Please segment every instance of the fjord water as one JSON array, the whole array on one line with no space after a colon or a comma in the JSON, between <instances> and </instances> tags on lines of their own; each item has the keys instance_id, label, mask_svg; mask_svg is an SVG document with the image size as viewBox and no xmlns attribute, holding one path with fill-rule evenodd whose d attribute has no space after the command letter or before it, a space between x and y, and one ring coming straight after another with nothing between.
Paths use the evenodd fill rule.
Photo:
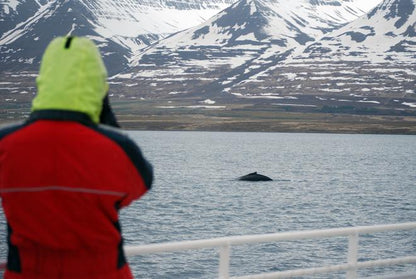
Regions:
<instances>
[{"instance_id":1,"label":"fjord water","mask_svg":"<svg viewBox=\"0 0 416 279\"><path fill-rule=\"evenodd\" d=\"M121 222L126 245L132 245L239 235L269 233L416 221L416 136L255 133L186 132L167 132L135 131L128 134L139 143L145 156L153 163L155 171L155 183L153 189L140 200L121 212ZM328 240L294 241L232 247L230 274L234 276L346 263L347 238L336 238ZM216 278L218 267L218 251L211 249L195 251L137 256L128 259L136 278ZM359 260L368 260L401 256L416 255L416 231L365 235L360 240ZM394 272L407 272L416 269L414 265L403 265L388 269L371 269L360 271L361 275L368 276ZM271 182L255 182L237 181L238 177L255 171L273 178ZM4 216L2 218L2 258L6 257ZM344 272L307 278L345 278Z\"/></svg>"},{"instance_id":2,"label":"fjord water","mask_svg":"<svg viewBox=\"0 0 416 279\"><path fill-rule=\"evenodd\" d=\"M184 132L132 132L131 136L140 144L144 153L154 164L156 178L154 188L141 200L122 212L123 230L126 244L140 244L250 234L258 234L290 231L394 223L416 221L416 136L313 134ZM290 269L346 263L347 241L344 237L333 240L288 242L233 247L230 272L232 276L244 275ZM129 260L137 278L216 278L218 268L218 250L207 250L134 257ZM359 260L367 260L416 254L416 232L402 232L370 235L362 237ZM240 176L256 171L275 179L270 182L249 182L235 180ZM364 270L363 275L376 275L390 270ZM345 278L345 273L339 273L313 278ZM397 271L415 270L416 266L398 266Z\"/></svg>"}]
</instances>

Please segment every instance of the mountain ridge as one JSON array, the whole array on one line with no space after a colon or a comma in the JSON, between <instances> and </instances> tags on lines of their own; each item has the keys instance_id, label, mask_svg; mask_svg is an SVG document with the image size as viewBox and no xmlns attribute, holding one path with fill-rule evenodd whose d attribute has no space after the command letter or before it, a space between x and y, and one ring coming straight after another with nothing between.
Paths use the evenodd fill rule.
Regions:
<instances>
[{"instance_id":1,"label":"mountain ridge","mask_svg":"<svg viewBox=\"0 0 416 279\"><path fill-rule=\"evenodd\" d=\"M122 16L114 12L114 6L107 6L99 21L91 10L100 10L94 6L89 8L84 5L71 6L72 1L39 2L51 8L56 7L62 14L53 21L56 25L61 24L64 31L70 33L76 29L79 34L90 36L97 42L110 70L111 97L122 102L162 102L185 103L193 107L212 107L258 106L267 104L268 109L307 110L316 112L367 113L371 111L396 114L412 112L416 107L415 81L416 77L414 39L415 35L414 0L383 0L366 15L358 0L330 1L302 0L240 0L196 26L170 34L159 40L161 34L153 34L154 38L113 36L111 28L105 30L103 22ZM48 42L51 34L45 26L49 25L48 17L35 20L36 26L20 40L28 44L23 48L0 45L1 54L11 54L11 59L32 59L35 54L21 55L28 46L34 46L33 50L41 48L39 42ZM17 88L7 91L7 100L20 100L16 96ZM153 9L157 2L143 1L150 5L142 9ZM136 48L146 40L144 49ZM180 7L184 13L188 11L186 5ZM122 20L135 17L129 14ZM203 9L202 1L196 8ZM107 31L109 38L102 36ZM35 94L32 88L29 94Z\"/></svg>"},{"instance_id":2,"label":"mountain ridge","mask_svg":"<svg viewBox=\"0 0 416 279\"><path fill-rule=\"evenodd\" d=\"M252 74L244 80L231 86L229 93L242 98L278 98L291 97L291 103L313 105L321 107L323 103L327 107L326 111L339 111L339 107L351 112L361 107L367 109L385 107L394 108L396 112L413 110L416 106L416 92L415 88L416 72L415 62L416 54L414 32L416 17L413 7L416 1L385 0L366 15L326 35L321 39L306 46L296 49L283 61L276 61ZM397 9L401 5L403 9Z\"/></svg>"},{"instance_id":3,"label":"mountain ridge","mask_svg":"<svg viewBox=\"0 0 416 279\"><path fill-rule=\"evenodd\" d=\"M219 91L222 85L217 83L233 83L226 80L235 78L234 72L241 71L239 79L246 76L246 69L263 67L273 62L279 61L287 57L294 48L314 41L328 32L346 24L347 20L365 14L357 5L358 1L314 1L304 0L300 1L278 0L242 0L235 3L203 24L178 33L160 41L133 58L129 78L140 80L140 84L155 84L149 81L148 77L163 80L172 77L167 90L172 90L171 94L178 94L206 92L214 90ZM148 96L154 88L145 86L140 91L146 91ZM186 79L188 87L183 87L180 81ZM157 67L163 67L163 71L159 71Z\"/></svg>"},{"instance_id":4,"label":"mountain ridge","mask_svg":"<svg viewBox=\"0 0 416 279\"><path fill-rule=\"evenodd\" d=\"M111 74L118 73L128 66L132 54L171 34L204 21L230 4L233 0L166 1L151 1L147 0L125 1L96 0L88 1L79 0L73 1L62 0L54 1L49 0L33 1L20 1L3 3L0 7L1 14L0 45L0 58L2 68L28 70L35 69L47 44L53 37L67 35L89 36L98 44Z\"/></svg>"}]
</instances>

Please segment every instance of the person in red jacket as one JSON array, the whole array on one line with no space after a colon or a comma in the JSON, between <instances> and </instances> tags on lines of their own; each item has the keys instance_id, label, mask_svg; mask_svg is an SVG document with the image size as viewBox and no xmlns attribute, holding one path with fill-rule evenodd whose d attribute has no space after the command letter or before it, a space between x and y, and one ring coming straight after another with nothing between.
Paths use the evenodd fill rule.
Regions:
<instances>
[{"instance_id":1,"label":"person in red jacket","mask_svg":"<svg viewBox=\"0 0 416 279\"><path fill-rule=\"evenodd\" d=\"M153 177L152 166L143 156L139 148L131 139L114 128L102 124L118 125L109 105L107 93L106 71L97 47L89 39L81 37L61 37L53 40L44 53L37 82L38 93L33 101L31 117L24 123L4 128L0 132L0 195L7 222L8 236L8 259L4 279L32 279L49 278L106 279L133 278L123 252L123 243L118 215L118 211L143 195L151 188Z\"/></svg>"}]
</instances>

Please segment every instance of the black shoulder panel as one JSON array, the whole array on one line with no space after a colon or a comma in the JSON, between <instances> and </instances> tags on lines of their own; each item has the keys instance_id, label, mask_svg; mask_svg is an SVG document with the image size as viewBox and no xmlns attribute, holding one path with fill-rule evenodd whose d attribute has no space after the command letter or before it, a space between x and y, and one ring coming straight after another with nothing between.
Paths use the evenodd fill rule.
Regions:
<instances>
[{"instance_id":1,"label":"black shoulder panel","mask_svg":"<svg viewBox=\"0 0 416 279\"><path fill-rule=\"evenodd\" d=\"M10 226L8 222L7 224L7 229L8 233L7 236L8 250L7 265L7 269L14 272L21 273L22 270L21 265L21 260L19 251L18 247L11 242L11 236L13 232L11 227Z\"/></svg>"},{"instance_id":2,"label":"black shoulder panel","mask_svg":"<svg viewBox=\"0 0 416 279\"><path fill-rule=\"evenodd\" d=\"M46 110L41 110L32 112L29 119L28 119L27 123L31 123L40 120L66 121L75 121L87 126L94 126L95 124L93 123L88 115L82 112L75 111L63 110L48 109Z\"/></svg>"},{"instance_id":3,"label":"black shoulder panel","mask_svg":"<svg viewBox=\"0 0 416 279\"><path fill-rule=\"evenodd\" d=\"M13 133L14 132L26 126L28 124L24 123L16 123L18 124L14 124L0 128L0 140L4 138L6 136Z\"/></svg>"},{"instance_id":4,"label":"black shoulder panel","mask_svg":"<svg viewBox=\"0 0 416 279\"><path fill-rule=\"evenodd\" d=\"M127 135L125 135L114 129L109 127L105 127L101 125L99 126L91 127L101 134L109 138L119 145L125 152L133 163L134 165L141 175L146 185L147 189L151 188L153 180L153 168L151 164L144 158L140 149L134 141L130 139Z\"/></svg>"}]
</instances>

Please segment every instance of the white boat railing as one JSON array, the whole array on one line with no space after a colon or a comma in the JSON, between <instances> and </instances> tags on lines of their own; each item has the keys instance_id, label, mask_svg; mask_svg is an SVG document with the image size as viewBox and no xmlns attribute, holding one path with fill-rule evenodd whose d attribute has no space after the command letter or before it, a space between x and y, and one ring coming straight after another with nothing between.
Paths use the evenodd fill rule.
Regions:
<instances>
[{"instance_id":1,"label":"white boat railing","mask_svg":"<svg viewBox=\"0 0 416 279\"><path fill-rule=\"evenodd\" d=\"M318 230L287 232L271 234L235 236L201 240L185 241L135 246L125 246L125 252L127 256L132 256L158 253L211 248L215 248L219 249L219 263L218 278L223 279L234 278L232 279L288 278L292 277L339 272L346 271L346 279L353 279L358 278L358 269L386 266L390 266L404 264L416 264L416 255L411 255L404 257L389 259L383 259L368 261L358 261L359 238L360 234L368 234L392 231L416 230L416 222L409 223L382 225L353 227ZM231 277L229 272L230 264L231 247L238 245L260 243L299 240L322 238L331 238L333 237L346 237L348 240L348 252L346 262L336 265L327 266L260 274L236 277ZM410 277L405 278L416 278L416 272ZM390 278L402 278L399 276Z\"/></svg>"},{"instance_id":2,"label":"white boat railing","mask_svg":"<svg viewBox=\"0 0 416 279\"><path fill-rule=\"evenodd\" d=\"M124 246L126 256L130 257L140 255L169 252L173 252L211 248L215 248L219 250L219 260L218 279L254 279L289 278L294 277L339 272L346 272L346 279L357 279L359 269L406 264L416 264L416 255L409 255L405 257L367 261L358 261L359 238L361 234L369 234L393 231L416 230L416 222L408 223L340 228L321 230L298 231L269 234L234 236L209 239L143 245L137 246ZM231 277L229 272L230 264L231 247L246 244L287 241L326 238L332 238L335 237L346 237L348 240L348 252L345 263L335 265L283 271L244 276L236 277ZM389 276L388 279L411 278L416 278L416 270L414 273L400 276ZM4 269L4 263L0 265L0 270Z\"/></svg>"}]
</instances>

